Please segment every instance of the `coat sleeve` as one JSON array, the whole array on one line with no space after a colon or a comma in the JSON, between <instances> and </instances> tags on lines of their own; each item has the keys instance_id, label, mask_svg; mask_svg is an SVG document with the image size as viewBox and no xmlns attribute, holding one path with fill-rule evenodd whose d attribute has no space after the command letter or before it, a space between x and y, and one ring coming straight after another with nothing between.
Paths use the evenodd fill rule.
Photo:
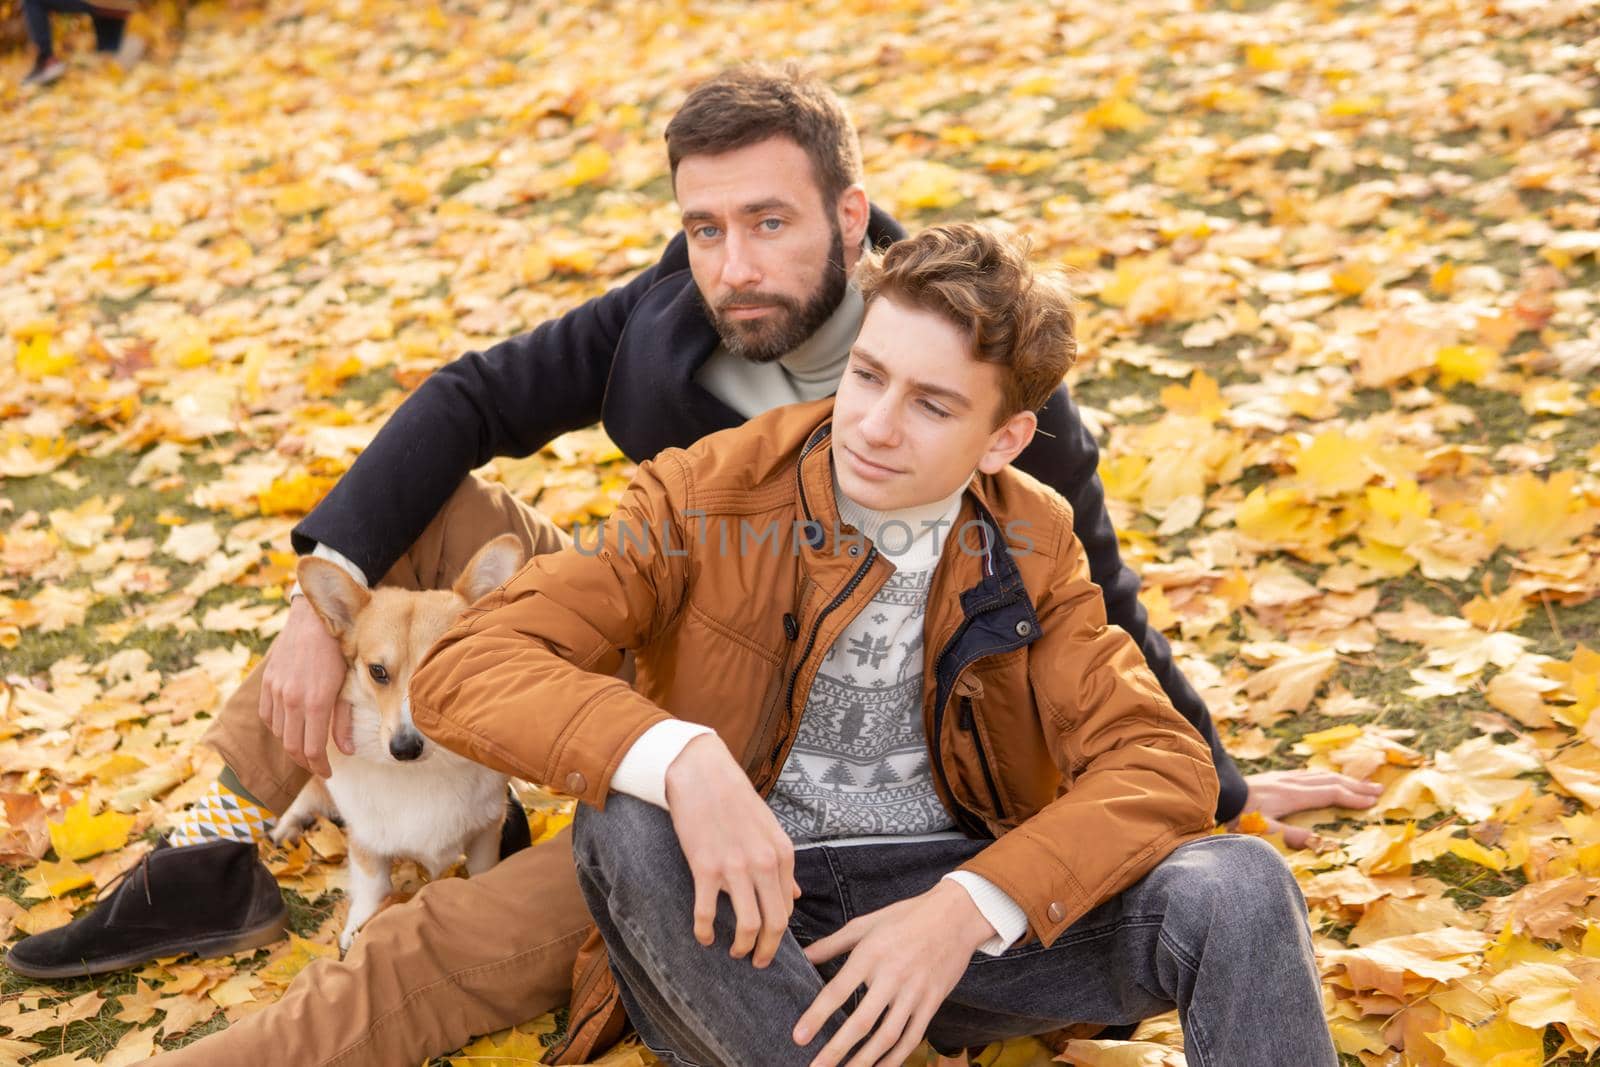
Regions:
<instances>
[{"instance_id":1,"label":"coat sleeve","mask_svg":"<svg viewBox=\"0 0 1600 1067\"><path fill-rule=\"evenodd\" d=\"M559 435L599 422L608 376L627 320L654 282L688 264L681 235L670 244L662 260L627 283L533 329L480 352L470 352L435 371L400 406L333 489L292 532L296 552L307 553L313 544L326 544L354 562L374 585L409 548L470 471L498 456L527 456Z\"/></svg>"},{"instance_id":2,"label":"coat sleeve","mask_svg":"<svg viewBox=\"0 0 1600 1067\"><path fill-rule=\"evenodd\" d=\"M675 617L686 597L685 531L681 510L668 499L682 490L685 474L677 453L670 450L644 464L613 515L600 530L583 533L573 547L535 557L508 583L475 605L433 646L412 676L409 692L413 721L423 733L451 750L507 774L552 786L602 808L615 769L635 740L651 726L671 717L614 675L624 650L642 647Z\"/></svg>"},{"instance_id":3,"label":"coat sleeve","mask_svg":"<svg viewBox=\"0 0 1600 1067\"><path fill-rule=\"evenodd\" d=\"M1082 546L1068 530L1051 587L1039 603L1040 637L1029 649L1029 677L1044 736L1050 741L1066 787L1059 797L962 866L995 883L1027 913L1031 933L1048 945L1082 915L1142 877L1179 844L1211 831L1218 782L1205 744L1191 725L1176 712L1127 633L1108 623L1100 590L1091 579Z\"/></svg>"},{"instance_id":4,"label":"coat sleeve","mask_svg":"<svg viewBox=\"0 0 1600 1067\"><path fill-rule=\"evenodd\" d=\"M1056 489L1073 507L1076 530L1087 556L1091 579L1103 590L1108 621L1124 630L1141 650L1151 670L1176 709L1192 724L1209 746L1220 784L1216 820L1229 821L1238 815L1246 802L1247 786L1239 770L1222 745L1205 703L1175 664L1167 638L1148 624L1147 614L1138 599L1140 579L1121 559L1116 533L1106 508L1104 490L1098 475L1098 447L1083 422L1065 386L1058 388L1040 413L1040 432L1017 460L1018 467Z\"/></svg>"}]
</instances>

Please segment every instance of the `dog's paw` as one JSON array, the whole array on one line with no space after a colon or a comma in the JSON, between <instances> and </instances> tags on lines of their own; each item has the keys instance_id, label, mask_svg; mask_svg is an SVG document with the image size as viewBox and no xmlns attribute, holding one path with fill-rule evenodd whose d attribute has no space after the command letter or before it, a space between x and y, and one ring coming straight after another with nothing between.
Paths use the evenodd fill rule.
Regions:
<instances>
[{"instance_id":1,"label":"dog's paw","mask_svg":"<svg viewBox=\"0 0 1600 1067\"><path fill-rule=\"evenodd\" d=\"M342 955L348 952L358 932L359 927L348 925L343 930L340 935L338 943Z\"/></svg>"},{"instance_id":2,"label":"dog's paw","mask_svg":"<svg viewBox=\"0 0 1600 1067\"><path fill-rule=\"evenodd\" d=\"M270 832L268 836L274 845L281 846L298 842L313 820L284 818L279 820L277 824Z\"/></svg>"}]
</instances>

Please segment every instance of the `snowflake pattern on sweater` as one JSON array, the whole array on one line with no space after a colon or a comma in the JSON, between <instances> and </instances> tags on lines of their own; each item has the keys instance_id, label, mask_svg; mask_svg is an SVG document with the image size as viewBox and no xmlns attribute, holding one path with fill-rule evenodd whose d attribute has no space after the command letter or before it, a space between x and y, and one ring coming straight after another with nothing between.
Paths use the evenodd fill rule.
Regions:
<instances>
[{"instance_id":1,"label":"snowflake pattern on sweater","mask_svg":"<svg viewBox=\"0 0 1600 1067\"><path fill-rule=\"evenodd\" d=\"M895 572L829 649L812 684L795 741L768 802L791 839L799 843L860 836L925 834L949 829L954 825L935 792L922 719L923 625L933 566L921 570Z\"/></svg>"}]
</instances>

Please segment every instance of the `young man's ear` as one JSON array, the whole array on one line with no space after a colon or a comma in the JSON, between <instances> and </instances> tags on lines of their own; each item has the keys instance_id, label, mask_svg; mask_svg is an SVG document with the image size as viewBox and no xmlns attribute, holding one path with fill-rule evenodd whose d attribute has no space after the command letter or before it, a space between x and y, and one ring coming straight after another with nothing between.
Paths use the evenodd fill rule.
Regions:
<instances>
[{"instance_id":1,"label":"young man's ear","mask_svg":"<svg viewBox=\"0 0 1600 1067\"><path fill-rule=\"evenodd\" d=\"M844 249L846 270L853 270L860 256L860 252L867 230L870 213L870 204L863 187L859 184L852 184L841 193L836 208L836 216Z\"/></svg>"},{"instance_id":2,"label":"young man's ear","mask_svg":"<svg viewBox=\"0 0 1600 1067\"><path fill-rule=\"evenodd\" d=\"M1038 425L1037 415L1030 410L1014 414L999 426L991 435L989 448L978 463L978 470L986 474L997 474L1015 459L1033 439Z\"/></svg>"}]
</instances>

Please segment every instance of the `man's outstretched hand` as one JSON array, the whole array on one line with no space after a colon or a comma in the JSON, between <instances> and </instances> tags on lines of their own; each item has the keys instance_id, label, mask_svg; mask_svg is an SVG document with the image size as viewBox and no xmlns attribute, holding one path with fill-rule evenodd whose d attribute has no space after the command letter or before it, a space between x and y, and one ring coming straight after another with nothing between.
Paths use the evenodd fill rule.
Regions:
<instances>
[{"instance_id":1,"label":"man's outstretched hand","mask_svg":"<svg viewBox=\"0 0 1600 1067\"><path fill-rule=\"evenodd\" d=\"M1310 829L1291 826L1279 821L1284 817L1298 812L1333 806L1365 809L1376 802L1384 789L1381 785L1333 772L1302 770L1261 772L1245 778L1248 791L1243 811L1260 813L1266 820L1269 831L1282 834L1285 844L1293 848L1302 848L1312 844L1316 835ZM1237 818L1230 826L1237 826Z\"/></svg>"},{"instance_id":2,"label":"man's outstretched hand","mask_svg":"<svg viewBox=\"0 0 1600 1067\"><path fill-rule=\"evenodd\" d=\"M860 1004L814 1059L810 1067L835 1067L854 1046L865 1040L846 1067L899 1067L917 1047L937 1010L962 977L976 949L996 934L963 886L943 880L926 892L861 916L804 949L808 959L814 966L848 953L849 957L804 1013L791 1035L799 1046L810 1042L829 1018L861 985L867 988Z\"/></svg>"},{"instance_id":3,"label":"man's outstretched hand","mask_svg":"<svg viewBox=\"0 0 1600 1067\"><path fill-rule=\"evenodd\" d=\"M737 959L753 953L753 965L764 969L778 952L799 888L794 879L794 852L792 842L722 740L714 734L704 734L691 740L671 762L666 775L666 796L671 820L694 881L693 923L696 940L709 947L715 939L714 923L719 895L726 892L732 904L736 925L730 955Z\"/></svg>"},{"instance_id":4,"label":"man's outstretched hand","mask_svg":"<svg viewBox=\"0 0 1600 1067\"><path fill-rule=\"evenodd\" d=\"M325 779L332 773L326 754L331 725L336 742L345 754L354 754L349 705L337 700L348 671L339 645L305 597L299 597L292 603L285 626L270 648L264 670L257 711L294 762Z\"/></svg>"}]
</instances>

